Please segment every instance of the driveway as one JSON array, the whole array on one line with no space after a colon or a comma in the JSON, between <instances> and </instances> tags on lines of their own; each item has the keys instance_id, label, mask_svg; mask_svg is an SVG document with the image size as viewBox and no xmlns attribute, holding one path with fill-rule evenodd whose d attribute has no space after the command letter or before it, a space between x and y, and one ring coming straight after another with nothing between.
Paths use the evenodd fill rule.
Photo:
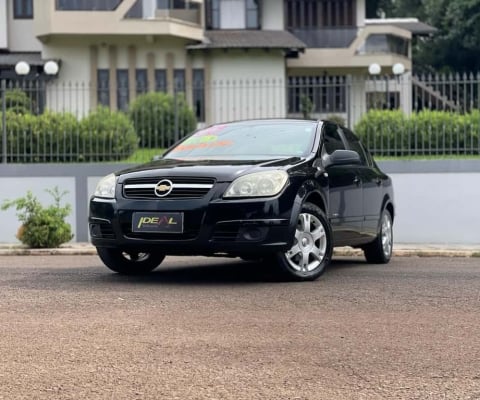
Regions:
<instances>
[{"instance_id":1,"label":"driveway","mask_svg":"<svg viewBox=\"0 0 480 400\"><path fill-rule=\"evenodd\" d=\"M338 258L319 281L304 283L279 283L258 264L238 260L171 257L154 273L146 277L123 277L110 273L95 256L37 256L0 256L0 399L330 399L480 399L480 258L443 258L397 257L388 265L367 265L361 257Z\"/></svg>"}]
</instances>

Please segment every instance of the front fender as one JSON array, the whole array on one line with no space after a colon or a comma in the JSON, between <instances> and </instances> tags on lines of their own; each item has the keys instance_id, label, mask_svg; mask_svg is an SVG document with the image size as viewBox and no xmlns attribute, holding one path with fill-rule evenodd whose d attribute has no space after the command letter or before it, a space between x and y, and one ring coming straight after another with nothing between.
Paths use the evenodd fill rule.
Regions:
<instances>
[{"instance_id":1,"label":"front fender","mask_svg":"<svg viewBox=\"0 0 480 400\"><path fill-rule=\"evenodd\" d=\"M318 203L320 201L323 205L323 210L327 216L328 214L328 186L323 186L318 182L314 180L308 180L303 183L298 190L293 203L291 215L289 223L287 243L292 247L299 214L300 214L303 204L310 199L315 199L311 202L322 208Z\"/></svg>"}]
</instances>

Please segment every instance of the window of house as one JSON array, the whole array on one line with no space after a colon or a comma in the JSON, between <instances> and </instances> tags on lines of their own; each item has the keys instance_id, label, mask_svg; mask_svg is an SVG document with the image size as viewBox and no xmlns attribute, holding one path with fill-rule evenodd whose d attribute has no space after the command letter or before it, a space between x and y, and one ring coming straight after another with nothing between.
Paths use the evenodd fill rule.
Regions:
<instances>
[{"instance_id":1,"label":"window of house","mask_svg":"<svg viewBox=\"0 0 480 400\"><path fill-rule=\"evenodd\" d=\"M314 29L338 27L351 27L356 25L356 0L286 0L284 3L285 7L286 25L287 29Z\"/></svg>"},{"instance_id":2,"label":"window of house","mask_svg":"<svg viewBox=\"0 0 480 400\"><path fill-rule=\"evenodd\" d=\"M33 0L14 0L13 5L14 18L17 19L32 19L33 17Z\"/></svg>"},{"instance_id":3,"label":"window of house","mask_svg":"<svg viewBox=\"0 0 480 400\"><path fill-rule=\"evenodd\" d=\"M183 69L175 69L174 72L174 80L173 84L174 92L177 93L185 93L185 70Z\"/></svg>"},{"instance_id":4,"label":"window of house","mask_svg":"<svg viewBox=\"0 0 480 400\"><path fill-rule=\"evenodd\" d=\"M137 95L145 94L148 90L148 84L147 69L136 69L135 73L136 81L136 91Z\"/></svg>"},{"instance_id":5,"label":"window of house","mask_svg":"<svg viewBox=\"0 0 480 400\"><path fill-rule=\"evenodd\" d=\"M56 10L59 11L112 11L116 9L122 0L56 0Z\"/></svg>"},{"instance_id":6,"label":"window of house","mask_svg":"<svg viewBox=\"0 0 480 400\"><path fill-rule=\"evenodd\" d=\"M108 69L99 69L97 72L97 96L98 104L103 105L109 107L110 105L110 90L109 92L110 84L110 75Z\"/></svg>"},{"instance_id":7,"label":"window of house","mask_svg":"<svg viewBox=\"0 0 480 400\"><path fill-rule=\"evenodd\" d=\"M408 56L409 50L409 43L408 39L393 35L389 34L370 34L362 45L357 52L359 54L373 54L378 53L397 54L409 57Z\"/></svg>"},{"instance_id":8,"label":"window of house","mask_svg":"<svg viewBox=\"0 0 480 400\"><path fill-rule=\"evenodd\" d=\"M345 76L299 76L288 78L288 113L303 113L306 111L313 113L325 113L346 112L346 87L347 85ZM307 106L310 110L304 110Z\"/></svg>"},{"instance_id":9,"label":"window of house","mask_svg":"<svg viewBox=\"0 0 480 400\"><path fill-rule=\"evenodd\" d=\"M116 73L117 77L117 109L120 110L125 111L128 109L129 99L129 78L127 69L117 69Z\"/></svg>"},{"instance_id":10,"label":"window of house","mask_svg":"<svg viewBox=\"0 0 480 400\"><path fill-rule=\"evenodd\" d=\"M205 5L206 9L207 29L260 29L259 6L259 0L207 0Z\"/></svg>"},{"instance_id":11,"label":"window of house","mask_svg":"<svg viewBox=\"0 0 480 400\"><path fill-rule=\"evenodd\" d=\"M166 92L167 90L167 85L166 70L164 69L156 69L155 72L155 91L158 92Z\"/></svg>"},{"instance_id":12,"label":"window of house","mask_svg":"<svg viewBox=\"0 0 480 400\"><path fill-rule=\"evenodd\" d=\"M204 85L205 87L204 78L204 69L193 69L193 107L196 115L197 121L201 122L205 122L205 94Z\"/></svg>"}]
</instances>

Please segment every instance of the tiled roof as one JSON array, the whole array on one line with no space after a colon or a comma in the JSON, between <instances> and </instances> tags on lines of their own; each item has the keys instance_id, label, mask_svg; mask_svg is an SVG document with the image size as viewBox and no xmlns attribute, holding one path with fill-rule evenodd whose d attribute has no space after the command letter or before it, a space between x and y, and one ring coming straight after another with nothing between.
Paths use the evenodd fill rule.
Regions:
<instances>
[{"instance_id":1,"label":"tiled roof","mask_svg":"<svg viewBox=\"0 0 480 400\"><path fill-rule=\"evenodd\" d=\"M262 30L214 30L205 32L205 39L203 43L187 46L188 49L203 49L226 48L273 48L286 49L303 50L307 46L303 42L287 31L279 30L280 31Z\"/></svg>"}]
</instances>

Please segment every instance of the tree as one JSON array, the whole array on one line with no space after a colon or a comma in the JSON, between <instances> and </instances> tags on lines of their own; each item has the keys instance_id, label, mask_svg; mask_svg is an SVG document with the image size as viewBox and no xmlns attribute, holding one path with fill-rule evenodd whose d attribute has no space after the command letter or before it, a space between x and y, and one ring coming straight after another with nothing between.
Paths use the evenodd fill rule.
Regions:
<instances>
[{"instance_id":1,"label":"tree","mask_svg":"<svg viewBox=\"0 0 480 400\"><path fill-rule=\"evenodd\" d=\"M380 10L384 12L386 17L414 17L433 26L439 30L431 37L420 37L415 39L413 45L413 57L415 69L423 72L436 71L453 72L480 71L480 65L480 22L480 0L374 0L367 2L367 16L371 18L378 16Z\"/></svg>"}]
</instances>

